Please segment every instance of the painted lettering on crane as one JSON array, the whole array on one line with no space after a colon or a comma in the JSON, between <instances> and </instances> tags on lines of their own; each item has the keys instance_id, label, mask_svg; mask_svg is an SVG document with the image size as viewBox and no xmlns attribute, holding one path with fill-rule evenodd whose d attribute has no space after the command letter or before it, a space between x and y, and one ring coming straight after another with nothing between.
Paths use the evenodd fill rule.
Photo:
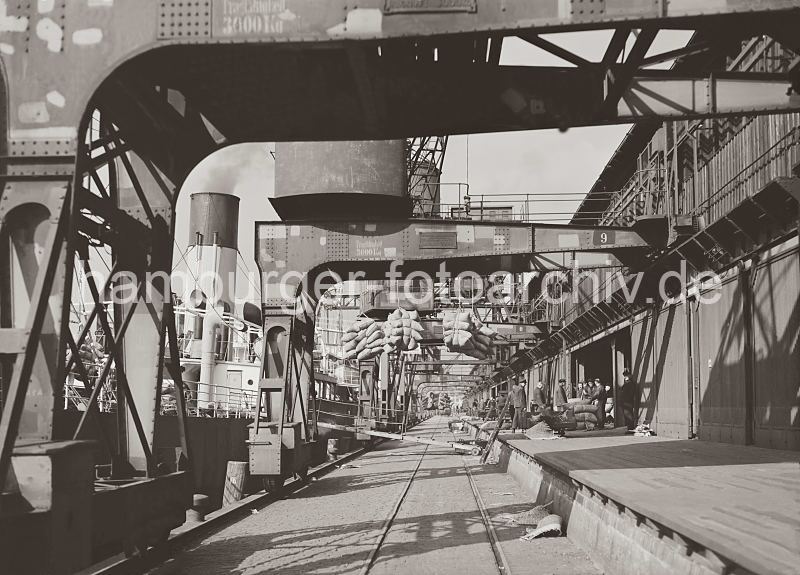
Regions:
<instances>
[{"instance_id":1,"label":"painted lettering on crane","mask_svg":"<svg viewBox=\"0 0 800 575\"><path fill-rule=\"evenodd\" d=\"M286 30L288 23L293 22L297 16L286 7L286 0L216 0L213 7L213 28L212 35L217 37L221 36L230 37L283 34Z\"/></svg>"},{"instance_id":2,"label":"painted lettering on crane","mask_svg":"<svg viewBox=\"0 0 800 575\"><path fill-rule=\"evenodd\" d=\"M356 257L365 258L381 258L383 255L383 241L380 239L355 239L355 247Z\"/></svg>"}]
</instances>

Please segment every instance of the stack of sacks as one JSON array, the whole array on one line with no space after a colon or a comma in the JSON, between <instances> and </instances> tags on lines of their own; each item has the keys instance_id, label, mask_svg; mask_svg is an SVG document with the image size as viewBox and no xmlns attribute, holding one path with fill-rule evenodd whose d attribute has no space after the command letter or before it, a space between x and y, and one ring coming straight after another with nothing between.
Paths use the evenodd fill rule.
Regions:
<instances>
[{"instance_id":1,"label":"stack of sacks","mask_svg":"<svg viewBox=\"0 0 800 575\"><path fill-rule=\"evenodd\" d=\"M422 337L422 326L419 321L419 315L416 310L410 311L400 308L398 308L389 315L387 320L384 325L384 331L386 335L386 341L384 347L384 351L390 352L396 349L402 351L412 351L418 348Z\"/></svg>"},{"instance_id":2,"label":"stack of sacks","mask_svg":"<svg viewBox=\"0 0 800 575\"><path fill-rule=\"evenodd\" d=\"M599 423L598 411L599 407L594 405L579 404L575 404L573 408L574 409L575 419L578 423L579 427L584 427L588 430L594 429Z\"/></svg>"},{"instance_id":3,"label":"stack of sacks","mask_svg":"<svg viewBox=\"0 0 800 575\"><path fill-rule=\"evenodd\" d=\"M384 351L384 333L379 324L372 318L363 318L356 321L347 331L342 338L344 355L344 360L355 359L362 361L368 360L378 356Z\"/></svg>"},{"instance_id":4,"label":"stack of sacks","mask_svg":"<svg viewBox=\"0 0 800 575\"><path fill-rule=\"evenodd\" d=\"M443 320L443 330L444 342L448 350L462 353L478 359L485 359L491 355L492 340L496 333L484 325L469 311L461 311L459 312L445 312Z\"/></svg>"}]
</instances>

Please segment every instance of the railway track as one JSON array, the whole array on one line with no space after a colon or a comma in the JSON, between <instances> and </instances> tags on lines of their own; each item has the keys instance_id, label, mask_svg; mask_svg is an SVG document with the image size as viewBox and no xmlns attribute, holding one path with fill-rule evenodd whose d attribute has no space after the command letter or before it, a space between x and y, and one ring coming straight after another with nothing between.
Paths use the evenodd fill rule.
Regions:
<instances>
[{"instance_id":1,"label":"railway track","mask_svg":"<svg viewBox=\"0 0 800 575\"><path fill-rule=\"evenodd\" d=\"M446 466L458 468L459 461L465 471L457 477L468 480L469 490L464 487L464 494L471 492L475 504L468 509L477 509L494 561L494 567L499 575L511 575L508 563L465 455L443 450L438 445L420 444L417 461L411 460L410 474L404 482L397 498L380 526L376 537L367 557L360 566L352 565L359 575L369 575L378 562L385 542L402 510L408 511L413 508L404 508L415 481L421 477L427 468L424 464L427 456L448 457ZM152 550L143 557L132 557L84 571L81 575L125 575L147 572L173 557L202 537L224 528L232 522L247 516L250 506L261 508L283 498L290 498L296 490L313 488L312 484L293 480L287 484L280 495L270 494L259 496L259 501L250 503L239 513L198 525L196 530L173 536L167 544ZM440 440L457 439L445 422L438 424L426 432L420 429L417 433L424 438L434 438ZM333 470L347 460L363 455L363 451L354 453L334 464L327 464L313 471L311 475L321 475ZM491 572L491 565L486 562L486 572ZM479 539L481 531L476 529ZM474 515L473 510L467 513Z\"/></svg>"},{"instance_id":2,"label":"railway track","mask_svg":"<svg viewBox=\"0 0 800 575\"><path fill-rule=\"evenodd\" d=\"M492 553L497 571L501 575L511 575L510 567L490 518L485 504L464 455L451 454L455 457L460 457L476 506L481 516L482 521ZM425 458L429 453L430 444L425 446L411 474L404 486L392 509L382 524L379 535L366 561L359 572L359 575L369 575L377 559L385 541L394 524L396 518L405 501ZM444 428L433 433L440 435L451 435L453 441L457 441L455 435L449 428Z\"/></svg>"},{"instance_id":3,"label":"railway track","mask_svg":"<svg viewBox=\"0 0 800 575\"><path fill-rule=\"evenodd\" d=\"M489 537L489 541L498 571L502 575L510 575L511 573L508 561L504 553L495 529L492 524L488 512L478 489L477 485L463 454L462 457L462 462L475 500L481 515L483 523Z\"/></svg>"}]
</instances>

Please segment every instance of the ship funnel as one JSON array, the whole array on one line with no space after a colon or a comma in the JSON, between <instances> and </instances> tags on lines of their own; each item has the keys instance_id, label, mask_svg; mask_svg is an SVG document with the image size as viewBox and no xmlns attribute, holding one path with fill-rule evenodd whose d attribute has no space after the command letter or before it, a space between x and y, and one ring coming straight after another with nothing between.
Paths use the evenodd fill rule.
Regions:
<instances>
[{"instance_id":1,"label":"ship funnel","mask_svg":"<svg viewBox=\"0 0 800 575\"><path fill-rule=\"evenodd\" d=\"M187 262L195 284L184 299L192 306L203 311L195 317L193 340L199 341L201 365L198 386L198 401L201 406L214 399L212 384L214 369L217 359L231 357L232 347L229 324L232 320L230 313L234 311L237 264L239 198L231 194L202 192L192 194L190 200L189 245L194 247L193 254L188 255Z\"/></svg>"},{"instance_id":2,"label":"ship funnel","mask_svg":"<svg viewBox=\"0 0 800 575\"><path fill-rule=\"evenodd\" d=\"M189 245L194 247L194 254L187 261L193 276L198 284L185 299L193 304L201 299L208 305L221 305L233 309L236 285L239 205L239 197L230 194L201 192L192 194L190 200Z\"/></svg>"},{"instance_id":3,"label":"ship funnel","mask_svg":"<svg viewBox=\"0 0 800 575\"><path fill-rule=\"evenodd\" d=\"M190 198L190 229L189 245L198 246L211 246L215 245L236 250L238 245L239 197L230 194L204 192L192 194Z\"/></svg>"}]
</instances>

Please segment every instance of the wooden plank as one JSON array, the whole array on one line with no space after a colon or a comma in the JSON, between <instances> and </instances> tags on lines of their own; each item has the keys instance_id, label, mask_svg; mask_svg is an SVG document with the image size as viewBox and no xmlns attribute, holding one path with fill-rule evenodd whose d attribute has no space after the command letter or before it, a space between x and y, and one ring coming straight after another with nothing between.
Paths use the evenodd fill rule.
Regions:
<instances>
[{"instance_id":1,"label":"wooden plank","mask_svg":"<svg viewBox=\"0 0 800 575\"><path fill-rule=\"evenodd\" d=\"M244 487L247 474L248 462L244 461L227 461L225 484L223 491L223 506L230 505L241 500L244 494Z\"/></svg>"}]
</instances>

